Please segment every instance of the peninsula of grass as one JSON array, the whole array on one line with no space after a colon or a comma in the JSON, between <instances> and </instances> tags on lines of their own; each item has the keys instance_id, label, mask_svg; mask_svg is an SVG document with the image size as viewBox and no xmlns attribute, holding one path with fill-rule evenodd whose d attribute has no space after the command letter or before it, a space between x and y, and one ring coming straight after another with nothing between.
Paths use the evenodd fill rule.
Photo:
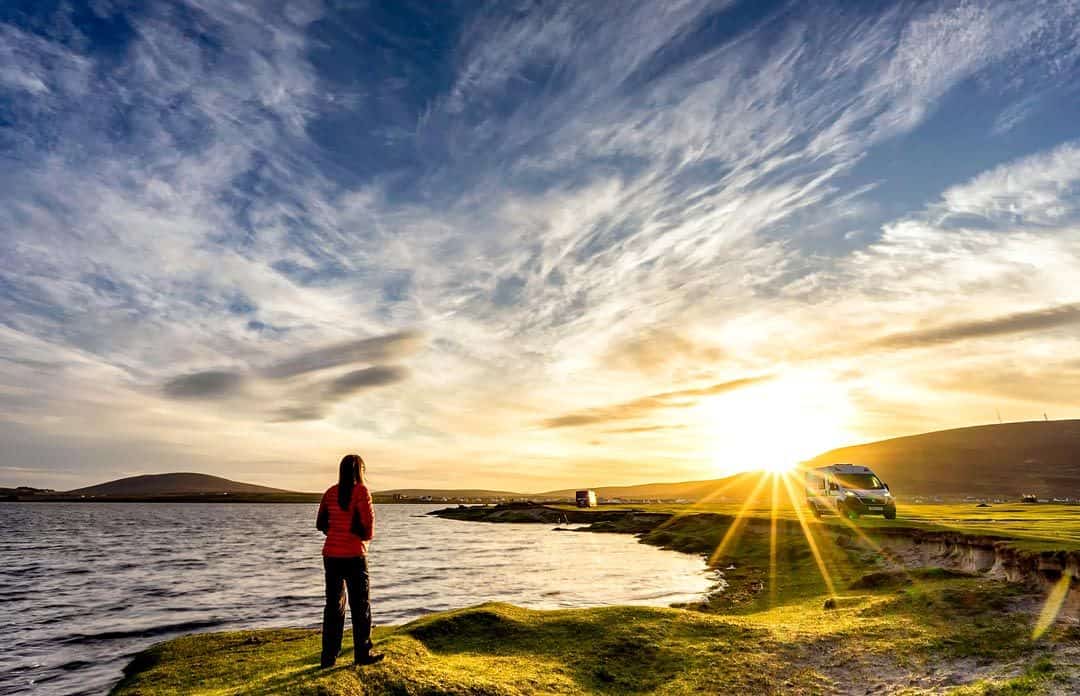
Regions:
<instances>
[{"instance_id":1,"label":"peninsula of grass","mask_svg":"<svg viewBox=\"0 0 1080 696\"><path fill-rule=\"evenodd\" d=\"M1011 541L1015 547L1033 550L1051 549L1065 551L1080 551L1080 506L1065 504L1036 504L1008 503L979 507L976 503L948 504L900 504L897 520L887 520L882 517L870 516L859 518L857 526L869 532L912 529L927 532L952 532L973 536L982 536ZM733 504L720 505L690 506L644 506L648 511L682 515L699 511L735 515L740 507ZM848 527L845 521L835 516L824 516L818 523L838 528ZM766 507L754 507L747 512L748 516L759 519L769 518L771 511ZM776 512L781 519L798 519L791 506L779 506Z\"/></svg>"},{"instance_id":2,"label":"peninsula of grass","mask_svg":"<svg viewBox=\"0 0 1080 696\"><path fill-rule=\"evenodd\" d=\"M1008 503L979 507L974 503L952 504L899 504L897 520L889 520L876 516L861 517L854 526L870 534L911 531L928 532L949 532L1010 542L1016 548L1029 550L1080 551L1080 505ZM759 504L746 506L734 503L656 504L635 504L605 505L598 508L582 509L569 505L512 504L500 506L462 506L435 511L431 514L451 519L494 522L542 522L556 524L562 521L592 524L600 531L606 531L600 523L615 523L626 526L632 518L634 527L609 530L639 533L652 524L659 524L672 517L706 515L719 525L739 517L760 522L775 519L798 523L799 514L786 498L774 509L763 499ZM800 509L807 523L846 533L852 526L844 519L829 514L816 521L806 507Z\"/></svg>"},{"instance_id":3,"label":"peninsula of grass","mask_svg":"<svg viewBox=\"0 0 1080 696\"><path fill-rule=\"evenodd\" d=\"M722 694L939 693L962 688L964 694L1076 693L1080 685L1080 629L1060 624L1038 640L1032 637L1033 617L1023 608L1033 599L1017 587L982 579L930 572L904 578L892 577L872 588L846 589L827 604L817 597L750 613L729 615L671 608L617 607L536 612L498 603L428 616L399 627L377 629L375 646L388 657L374 667L354 668L345 656L337 668L319 669L319 634L315 630L289 629L194 635L162 643L139 655L112 693L117 696L187 694L461 695L588 694Z\"/></svg>"}]
</instances>

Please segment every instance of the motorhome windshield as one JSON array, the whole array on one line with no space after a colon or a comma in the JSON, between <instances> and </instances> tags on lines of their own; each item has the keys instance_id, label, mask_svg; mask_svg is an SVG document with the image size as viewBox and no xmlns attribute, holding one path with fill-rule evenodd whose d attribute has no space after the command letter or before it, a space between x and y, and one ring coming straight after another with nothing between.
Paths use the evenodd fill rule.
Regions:
<instances>
[{"instance_id":1,"label":"motorhome windshield","mask_svg":"<svg viewBox=\"0 0 1080 696\"><path fill-rule=\"evenodd\" d=\"M874 475L872 474L837 474L836 479L845 489L868 490L882 489L886 486Z\"/></svg>"}]
</instances>

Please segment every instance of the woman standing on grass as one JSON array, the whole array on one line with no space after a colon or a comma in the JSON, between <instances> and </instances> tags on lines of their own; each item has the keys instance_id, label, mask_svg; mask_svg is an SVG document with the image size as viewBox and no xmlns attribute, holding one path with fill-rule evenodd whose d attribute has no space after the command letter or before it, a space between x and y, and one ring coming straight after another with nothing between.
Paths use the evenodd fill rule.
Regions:
<instances>
[{"instance_id":1,"label":"woman standing on grass","mask_svg":"<svg viewBox=\"0 0 1080 696\"><path fill-rule=\"evenodd\" d=\"M366 557L368 543L373 537L374 513L371 495L364 481L365 463L358 454L348 454L340 461L338 483L325 492L319 508L316 527L326 535L322 553L325 568L326 600L323 619L321 667L333 666L340 651L344 627L346 600L346 586L353 627L354 657L356 665L374 664L382 659L384 655L371 653L371 614L369 598L369 580Z\"/></svg>"}]
</instances>

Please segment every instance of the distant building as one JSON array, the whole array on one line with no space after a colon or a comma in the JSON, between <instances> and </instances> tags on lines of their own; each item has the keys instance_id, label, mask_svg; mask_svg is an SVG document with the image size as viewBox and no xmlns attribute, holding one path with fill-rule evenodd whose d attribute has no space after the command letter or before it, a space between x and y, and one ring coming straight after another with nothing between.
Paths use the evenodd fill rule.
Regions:
<instances>
[{"instance_id":1,"label":"distant building","mask_svg":"<svg viewBox=\"0 0 1080 696\"><path fill-rule=\"evenodd\" d=\"M576 491L575 498L577 506L584 508L597 506L597 497L595 491L589 489Z\"/></svg>"}]
</instances>

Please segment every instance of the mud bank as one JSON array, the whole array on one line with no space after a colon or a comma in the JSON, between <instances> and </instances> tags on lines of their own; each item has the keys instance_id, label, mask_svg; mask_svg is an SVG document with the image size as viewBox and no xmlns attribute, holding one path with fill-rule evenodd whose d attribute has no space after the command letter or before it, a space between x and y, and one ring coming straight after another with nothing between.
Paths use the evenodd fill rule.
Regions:
<instances>
[{"instance_id":1,"label":"mud bank","mask_svg":"<svg viewBox=\"0 0 1080 696\"><path fill-rule=\"evenodd\" d=\"M935 532L915 529L895 528L866 530L867 542L852 531L839 531L836 535L836 543L880 551L887 561L899 567L912 568L933 566L1025 585L1031 589L1047 592L1063 583L1069 583L1059 615L1080 621L1080 551L1033 551L1017 548L1010 539L950 532Z\"/></svg>"}]
</instances>

